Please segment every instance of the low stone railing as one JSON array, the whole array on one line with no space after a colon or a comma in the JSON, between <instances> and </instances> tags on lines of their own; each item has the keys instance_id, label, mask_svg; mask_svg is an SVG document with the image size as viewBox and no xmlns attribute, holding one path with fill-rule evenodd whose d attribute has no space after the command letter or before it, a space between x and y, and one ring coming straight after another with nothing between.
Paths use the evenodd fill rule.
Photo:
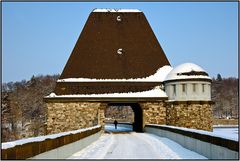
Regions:
<instances>
[{"instance_id":1,"label":"low stone railing","mask_svg":"<svg viewBox=\"0 0 240 161\"><path fill-rule=\"evenodd\" d=\"M70 144L86 138L97 133L101 131L101 127L100 125L89 128L83 129L68 132L64 132L62 133L49 135L30 138L18 140L12 142L2 143L1 155L1 159L24 159L33 158L38 159L42 157L34 157L45 153L49 151L53 151L58 148L63 147L65 145L72 145ZM49 159L56 159L60 158L63 159L65 158L58 157L56 153L55 156L50 157ZM42 155L43 159L44 157L48 158L46 154L46 156ZM90 143L89 140L88 143Z\"/></svg>"},{"instance_id":2,"label":"low stone railing","mask_svg":"<svg viewBox=\"0 0 240 161\"><path fill-rule=\"evenodd\" d=\"M169 126L165 125L158 125L150 124L145 126L145 132L152 133L161 137L165 137L170 139L178 143L183 146L183 147L196 152L208 158L209 159L239 159L239 142L235 139L225 138L221 136L218 136L210 132L201 130L190 129L178 127Z\"/></svg>"}]
</instances>

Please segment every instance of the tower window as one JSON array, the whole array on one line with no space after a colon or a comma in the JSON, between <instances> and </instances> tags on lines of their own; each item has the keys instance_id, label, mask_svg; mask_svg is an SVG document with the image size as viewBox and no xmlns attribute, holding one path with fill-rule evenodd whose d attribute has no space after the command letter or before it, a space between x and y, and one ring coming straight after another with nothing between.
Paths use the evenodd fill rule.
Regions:
<instances>
[{"instance_id":1,"label":"tower window","mask_svg":"<svg viewBox=\"0 0 240 161\"><path fill-rule=\"evenodd\" d=\"M193 87L193 92L196 92L196 84L194 82Z\"/></svg>"},{"instance_id":2,"label":"tower window","mask_svg":"<svg viewBox=\"0 0 240 161\"><path fill-rule=\"evenodd\" d=\"M176 85L174 83L173 88L173 94L176 95Z\"/></svg>"},{"instance_id":3,"label":"tower window","mask_svg":"<svg viewBox=\"0 0 240 161\"><path fill-rule=\"evenodd\" d=\"M182 92L186 92L186 84L182 84Z\"/></svg>"},{"instance_id":4,"label":"tower window","mask_svg":"<svg viewBox=\"0 0 240 161\"><path fill-rule=\"evenodd\" d=\"M205 90L205 86L206 85L202 84L202 91L204 94Z\"/></svg>"}]
</instances>

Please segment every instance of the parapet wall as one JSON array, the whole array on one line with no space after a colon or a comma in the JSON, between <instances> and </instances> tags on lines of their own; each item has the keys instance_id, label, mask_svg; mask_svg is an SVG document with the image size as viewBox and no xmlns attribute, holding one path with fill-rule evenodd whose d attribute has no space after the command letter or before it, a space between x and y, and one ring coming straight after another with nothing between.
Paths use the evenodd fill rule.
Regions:
<instances>
[{"instance_id":1,"label":"parapet wall","mask_svg":"<svg viewBox=\"0 0 240 161\"><path fill-rule=\"evenodd\" d=\"M220 137L205 131L183 128L160 125L146 125L145 127L145 131L149 133L152 133L161 137L165 137L170 139L178 143L183 146L183 147L196 152L208 158L209 159L239 159L239 142L235 140L232 140Z\"/></svg>"},{"instance_id":2,"label":"parapet wall","mask_svg":"<svg viewBox=\"0 0 240 161\"><path fill-rule=\"evenodd\" d=\"M98 138L101 134L101 126L97 126L89 128L80 130L79 130L50 135L42 136L31 138L24 139L13 142L6 143L2 143L1 155L1 159L26 159L30 158L35 159L64 159L69 156L73 153L78 151L87 146ZM18 145L11 147L13 146L15 142Z\"/></svg>"}]
</instances>

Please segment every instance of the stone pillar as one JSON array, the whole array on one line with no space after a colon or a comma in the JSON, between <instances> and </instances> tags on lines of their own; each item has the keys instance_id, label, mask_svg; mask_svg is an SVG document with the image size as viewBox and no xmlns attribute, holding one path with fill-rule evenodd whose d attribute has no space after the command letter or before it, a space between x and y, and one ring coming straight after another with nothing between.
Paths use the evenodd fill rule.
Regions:
<instances>
[{"instance_id":1,"label":"stone pillar","mask_svg":"<svg viewBox=\"0 0 240 161\"><path fill-rule=\"evenodd\" d=\"M98 109L98 124L102 126L102 130L104 130L105 122L105 110L107 106L107 103L101 103L100 107Z\"/></svg>"},{"instance_id":2,"label":"stone pillar","mask_svg":"<svg viewBox=\"0 0 240 161\"><path fill-rule=\"evenodd\" d=\"M98 124L98 110L101 104L102 103L90 102L64 102L59 101L55 102L48 102L47 105L47 132L48 134L52 134L56 133L63 132L85 128L94 126Z\"/></svg>"},{"instance_id":3,"label":"stone pillar","mask_svg":"<svg viewBox=\"0 0 240 161\"><path fill-rule=\"evenodd\" d=\"M149 102L141 103L141 106L143 110L143 123L145 127L145 124L158 124L165 125L166 123L166 108L163 101L158 101L154 102Z\"/></svg>"},{"instance_id":4,"label":"stone pillar","mask_svg":"<svg viewBox=\"0 0 240 161\"><path fill-rule=\"evenodd\" d=\"M213 119L211 102L191 101L176 101L174 102L168 102L167 105L167 125L177 126L182 127L198 129L203 130L212 131L213 127Z\"/></svg>"}]
</instances>

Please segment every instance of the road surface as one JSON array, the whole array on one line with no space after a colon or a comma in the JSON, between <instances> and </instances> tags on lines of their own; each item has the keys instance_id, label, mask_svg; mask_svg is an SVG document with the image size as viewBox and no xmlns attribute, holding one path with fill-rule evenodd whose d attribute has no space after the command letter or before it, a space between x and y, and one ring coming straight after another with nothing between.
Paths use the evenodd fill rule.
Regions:
<instances>
[{"instance_id":1,"label":"road surface","mask_svg":"<svg viewBox=\"0 0 240 161\"><path fill-rule=\"evenodd\" d=\"M124 128L120 128L116 131L108 130L108 133L104 133L99 139L84 149L72 155L69 159L208 159L203 156L197 153L184 148L180 145L172 140L147 133L140 133L132 132Z\"/></svg>"}]
</instances>

